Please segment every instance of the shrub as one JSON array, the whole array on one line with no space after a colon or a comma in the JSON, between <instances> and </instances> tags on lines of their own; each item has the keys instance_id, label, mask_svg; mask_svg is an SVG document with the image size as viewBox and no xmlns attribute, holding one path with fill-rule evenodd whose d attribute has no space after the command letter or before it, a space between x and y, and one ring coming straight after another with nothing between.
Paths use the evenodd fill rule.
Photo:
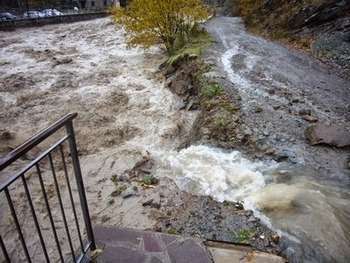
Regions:
<instances>
[{"instance_id":1,"label":"shrub","mask_svg":"<svg viewBox=\"0 0 350 263\"><path fill-rule=\"evenodd\" d=\"M149 47L155 44L160 43L164 44L168 53L171 54L178 48L182 46L187 42L194 27L201 21L207 19L208 15L208 11L201 0L133 0L127 8L116 8L112 10L115 23L123 25L127 33L129 45L141 45L145 47Z\"/></svg>"}]
</instances>

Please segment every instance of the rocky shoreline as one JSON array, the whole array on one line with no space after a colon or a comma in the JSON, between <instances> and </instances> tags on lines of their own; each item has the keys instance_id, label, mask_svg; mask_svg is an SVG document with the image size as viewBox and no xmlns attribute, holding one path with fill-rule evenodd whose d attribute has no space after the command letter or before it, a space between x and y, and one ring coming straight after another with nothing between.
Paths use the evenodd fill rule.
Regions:
<instances>
[{"instance_id":1,"label":"rocky shoreline","mask_svg":"<svg viewBox=\"0 0 350 263\"><path fill-rule=\"evenodd\" d=\"M257 151L253 142L241 133L240 103L241 99L239 95L232 93L224 85L230 84L222 78L219 83L214 71L210 71L210 66L200 58L186 56L170 64L163 64L160 68L166 79L166 87L182 99L184 103L183 110L188 111L200 111L191 130L185 138L178 149L182 149L194 144L209 145L229 150L238 148L253 152ZM156 224L154 230L174 234L189 236L195 236L207 240L250 246L254 249L274 254L281 255L280 236L255 217L252 211L244 209L244 204L240 202L219 202L208 196L198 196L187 192L181 191L175 186L176 190L175 194L170 191L160 196L165 198L161 204L154 200L146 201L144 205L158 209L155 214ZM173 185L173 181L166 184ZM165 178L160 178L161 183Z\"/></svg>"}]
</instances>

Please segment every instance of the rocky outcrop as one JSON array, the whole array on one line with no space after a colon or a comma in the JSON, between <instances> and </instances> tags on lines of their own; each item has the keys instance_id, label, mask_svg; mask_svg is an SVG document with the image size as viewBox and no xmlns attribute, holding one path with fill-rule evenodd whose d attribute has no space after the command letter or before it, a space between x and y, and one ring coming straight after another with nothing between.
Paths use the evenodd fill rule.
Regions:
<instances>
[{"instance_id":1,"label":"rocky outcrop","mask_svg":"<svg viewBox=\"0 0 350 263\"><path fill-rule=\"evenodd\" d=\"M207 5L211 6L211 7L215 8L217 14L224 15L235 15L233 16L239 15L239 8L238 4L239 0L203 0L203 2Z\"/></svg>"},{"instance_id":2,"label":"rocky outcrop","mask_svg":"<svg viewBox=\"0 0 350 263\"><path fill-rule=\"evenodd\" d=\"M327 0L317 1L295 0L289 1L277 0L255 1L245 1L239 0L239 6L240 14L244 19L247 25L256 31L273 38L287 40L301 47L311 51L313 55L326 61L330 61L343 68L346 74L350 76L350 0Z\"/></svg>"},{"instance_id":3,"label":"rocky outcrop","mask_svg":"<svg viewBox=\"0 0 350 263\"><path fill-rule=\"evenodd\" d=\"M327 22L346 16L348 11L350 11L350 0L327 0L325 1L319 1L319 3L311 4L306 5L297 12L289 20L289 27L297 29L306 26L316 26L321 25Z\"/></svg>"}]
</instances>

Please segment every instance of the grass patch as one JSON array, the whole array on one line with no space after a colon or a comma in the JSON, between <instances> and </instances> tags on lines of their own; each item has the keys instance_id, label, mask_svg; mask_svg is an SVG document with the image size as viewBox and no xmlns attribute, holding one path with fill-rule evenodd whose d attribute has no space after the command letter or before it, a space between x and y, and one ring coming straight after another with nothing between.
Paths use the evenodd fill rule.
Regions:
<instances>
[{"instance_id":1,"label":"grass patch","mask_svg":"<svg viewBox=\"0 0 350 263\"><path fill-rule=\"evenodd\" d=\"M222 95L224 92L224 90L222 86L217 83L210 83L212 84L208 84L203 87L201 92L203 96L210 99L215 97L218 96Z\"/></svg>"},{"instance_id":2,"label":"grass patch","mask_svg":"<svg viewBox=\"0 0 350 263\"><path fill-rule=\"evenodd\" d=\"M209 33L204 30L196 29L192 34L190 38L185 45L181 45L182 47L173 52L173 53L168 59L166 64L173 65L185 58L195 58L199 57L202 53L203 50L208 47L213 43L213 39L210 35Z\"/></svg>"},{"instance_id":3,"label":"grass patch","mask_svg":"<svg viewBox=\"0 0 350 263\"><path fill-rule=\"evenodd\" d=\"M174 228L169 228L167 231L168 234L174 235L178 234L177 230Z\"/></svg>"},{"instance_id":4,"label":"grass patch","mask_svg":"<svg viewBox=\"0 0 350 263\"><path fill-rule=\"evenodd\" d=\"M145 185L157 185L159 183L159 179L151 175L147 175L143 177L142 182Z\"/></svg>"},{"instance_id":5,"label":"grass patch","mask_svg":"<svg viewBox=\"0 0 350 263\"><path fill-rule=\"evenodd\" d=\"M236 243L245 244L249 244L251 238L255 235L255 231L254 230L246 229L242 229L237 232L233 232L232 235L232 241Z\"/></svg>"}]
</instances>

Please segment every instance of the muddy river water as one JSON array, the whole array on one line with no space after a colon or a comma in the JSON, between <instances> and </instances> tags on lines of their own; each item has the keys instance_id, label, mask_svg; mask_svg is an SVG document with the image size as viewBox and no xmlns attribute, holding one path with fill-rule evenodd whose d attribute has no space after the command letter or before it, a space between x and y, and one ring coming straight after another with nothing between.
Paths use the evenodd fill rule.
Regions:
<instances>
[{"instance_id":1,"label":"muddy river water","mask_svg":"<svg viewBox=\"0 0 350 263\"><path fill-rule=\"evenodd\" d=\"M197 113L180 111L183 106L181 100L164 88L164 80L157 73L158 65L165 59L160 50L155 48L145 52L136 48L127 48L122 30L118 30L106 19L63 25L47 26L40 29L24 29L16 33L1 33L0 69L1 75L0 97L1 113L1 128L17 134L10 143L17 144L67 111L76 111L80 114L76 124L78 141L81 146L83 172L86 176L87 193L94 220L101 224L101 217L108 216L108 224L144 228L150 227L152 223L136 206L133 201L113 204L107 209L106 203L114 187L110 181L111 176L129 168L148 151L156 163L155 175L172 177L181 189L195 193L212 196L219 201L243 201L246 208L251 209L266 223L285 237L286 253L292 262L347 262L350 257L350 172L340 165L350 153L344 150L322 148L316 149L306 145L302 129L307 125L290 112L306 106L322 121L335 121L349 128L345 107L349 104L350 83L335 76L305 55L294 53L280 46L250 35L246 32L239 19L222 17L211 20L206 26L218 42L209 49L207 56L216 66L218 71L232 83L235 89L242 97L247 127L259 136L262 143L273 145L280 151L287 151L290 156L291 162L281 163L271 160L257 160L237 151L226 151L204 145L196 145L177 151L182 135L189 132ZM289 105L289 100L296 98L304 101L303 105ZM262 115L253 114L256 104L264 108ZM1 230L6 228L6 218L1 218ZM272 97L267 90L271 88L277 89ZM280 109L277 113L271 107L277 103ZM27 208L20 206L24 215L29 213ZM12 242L13 249L19 241L14 238ZM308 90L317 86L319 93ZM14 234L6 229L6 236ZM30 184L35 191L35 181Z\"/></svg>"}]
</instances>

